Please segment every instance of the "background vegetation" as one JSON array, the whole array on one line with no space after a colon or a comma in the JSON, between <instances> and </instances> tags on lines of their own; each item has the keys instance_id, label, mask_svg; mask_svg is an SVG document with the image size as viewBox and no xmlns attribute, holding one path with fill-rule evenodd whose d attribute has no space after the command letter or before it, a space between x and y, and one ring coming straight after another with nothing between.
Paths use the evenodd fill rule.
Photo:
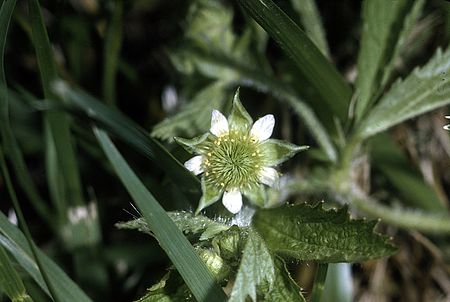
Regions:
<instances>
[{"instance_id":1,"label":"background vegetation","mask_svg":"<svg viewBox=\"0 0 450 302\"><path fill-rule=\"evenodd\" d=\"M36 301L90 301L135 301L145 294L147 288L160 281L172 264L178 269L191 291L197 298L220 292L190 245L164 211L196 209L200 189L198 181L179 164L191 156L173 141L173 136L192 137L208 131L212 108L229 112L236 87L241 86L241 100L254 118L273 112L277 121L274 137L313 147L282 166L282 190L271 192L271 202L310 203L325 200L326 209L348 204L352 217L381 218L377 230L392 236L399 250L394 256L355 264L330 265L323 298L328 301L444 301L450 299L450 217L449 213L450 153L449 133L442 129L450 100L450 3L446 1L326 1L296 0L186 1L94 1L24 1L0 0L0 121L1 141L0 150L1 180L0 249L2 300L27 301L26 292ZM316 262L287 261L287 269L309 299L313 290ZM154 235L120 229L114 225L143 215ZM209 217L230 219L219 204L206 210ZM21 221L21 231L7 221ZM211 284L211 292L204 291Z\"/></svg>"}]
</instances>

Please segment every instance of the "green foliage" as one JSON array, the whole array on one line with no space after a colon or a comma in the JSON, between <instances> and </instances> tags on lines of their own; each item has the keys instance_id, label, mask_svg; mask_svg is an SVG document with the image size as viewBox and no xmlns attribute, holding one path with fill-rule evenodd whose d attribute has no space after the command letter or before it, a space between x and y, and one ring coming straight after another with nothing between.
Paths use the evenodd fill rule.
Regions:
<instances>
[{"instance_id":1,"label":"green foliage","mask_svg":"<svg viewBox=\"0 0 450 302\"><path fill-rule=\"evenodd\" d=\"M363 28L360 51L358 58L358 76L356 82L356 92L358 100L356 104L356 119L359 120L364 116L366 110L374 101L374 99L389 79L393 69L395 61L403 44L413 25L420 13L424 2L423 0L414 1L406 0L398 1L382 0L380 1L364 1L362 11L364 24Z\"/></svg>"},{"instance_id":2,"label":"green foliage","mask_svg":"<svg viewBox=\"0 0 450 302\"><path fill-rule=\"evenodd\" d=\"M367 222L363 220L351 220L346 207L336 210L325 211L320 204L313 206L304 204L281 207L276 209L260 211L256 213L252 223L267 243L270 249L287 256L303 261L308 261L312 260L324 262L357 262L369 259L392 255L396 250L386 237L373 232L376 222Z\"/></svg>"},{"instance_id":3,"label":"green foliage","mask_svg":"<svg viewBox=\"0 0 450 302\"><path fill-rule=\"evenodd\" d=\"M4 248L0 246L0 287L13 302L31 302L33 301L27 293L22 281L17 272L14 268L11 260L8 256Z\"/></svg>"},{"instance_id":4,"label":"green foliage","mask_svg":"<svg viewBox=\"0 0 450 302\"><path fill-rule=\"evenodd\" d=\"M229 299L230 302L245 302L247 295L251 297L253 301L257 301L257 287L265 283L269 284L269 291L271 290L275 279L275 267L274 260L266 244L259 234L251 230L250 229L243 251L238 272L237 273L235 283Z\"/></svg>"},{"instance_id":5,"label":"green foliage","mask_svg":"<svg viewBox=\"0 0 450 302\"><path fill-rule=\"evenodd\" d=\"M96 129L95 133L99 142L117 174L138 207L141 211L147 223L162 247L174 263L184 280L198 300L208 299L208 297L214 297L214 300L221 301L225 296L221 288L217 286L210 272L200 260L192 247L158 202L140 181L125 161L105 132Z\"/></svg>"},{"instance_id":6,"label":"green foliage","mask_svg":"<svg viewBox=\"0 0 450 302\"><path fill-rule=\"evenodd\" d=\"M342 120L346 120L347 110L351 92L349 87L335 69L320 52L310 39L305 34L283 11L270 0L251 0L245 1L241 0L239 2L249 15L257 21L279 45L294 62L302 74L315 89L317 93L321 96L325 104L331 108L334 114Z\"/></svg>"},{"instance_id":7,"label":"green foliage","mask_svg":"<svg viewBox=\"0 0 450 302\"><path fill-rule=\"evenodd\" d=\"M433 58L424 66L416 69L403 80L397 80L390 89L361 123L358 130L358 135L363 138L366 138L383 131L408 119L432 110L450 103L449 93L450 89L450 78L448 75L450 72L450 48L443 53L439 48Z\"/></svg>"},{"instance_id":8,"label":"green foliage","mask_svg":"<svg viewBox=\"0 0 450 302\"><path fill-rule=\"evenodd\" d=\"M9 222L7 217L2 213L0 213L0 243L15 259L24 270L31 276L41 289L51 297L47 286L42 276L32 252L23 233L15 226ZM88 302L92 301L80 288L76 283L74 283L58 265L41 251L39 250L39 256L42 260L42 264L49 278L60 301L65 302Z\"/></svg>"}]
</instances>

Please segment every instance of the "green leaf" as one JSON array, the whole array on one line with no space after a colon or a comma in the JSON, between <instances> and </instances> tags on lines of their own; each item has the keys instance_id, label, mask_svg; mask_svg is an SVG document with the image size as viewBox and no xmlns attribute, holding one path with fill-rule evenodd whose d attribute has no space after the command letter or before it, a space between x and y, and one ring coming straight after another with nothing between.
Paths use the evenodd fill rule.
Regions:
<instances>
[{"instance_id":1,"label":"green leaf","mask_svg":"<svg viewBox=\"0 0 450 302\"><path fill-rule=\"evenodd\" d=\"M245 302L249 295L253 301L257 301L257 287L265 283L269 283L269 290L272 290L274 281L276 277L275 272L274 261L264 241L259 234L251 230L250 229L243 252L238 272L237 273L235 282L228 302Z\"/></svg>"},{"instance_id":2,"label":"green leaf","mask_svg":"<svg viewBox=\"0 0 450 302\"><path fill-rule=\"evenodd\" d=\"M362 12L363 16L363 28L360 51L357 66L358 76L356 82L356 94L358 98L356 105L356 120L362 119L368 108L374 101L377 93L381 91L389 78L392 72L396 58L421 10L424 0L417 0L414 5L411 0L390 1L390 0L371 1L365 0L363 4Z\"/></svg>"},{"instance_id":3,"label":"green leaf","mask_svg":"<svg viewBox=\"0 0 450 302\"><path fill-rule=\"evenodd\" d=\"M294 62L297 66L299 70L314 88L317 94L320 95L326 105L331 108L334 114L342 120L346 120L347 116L347 109L351 95L351 89L342 77L330 62L324 57L320 51L299 27L276 5L270 0L239 0L239 2L246 12L260 24Z\"/></svg>"},{"instance_id":4,"label":"green leaf","mask_svg":"<svg viewBox=\"0 0 450 302\"><path fill-rule=\"evenodd\" d=\"M219 81L207 86L198 92L189 103L185 106L176 114L163 120L152 128L151 136L170 141L176 136L192 137L201 133L209 130L211 118L211 113L213 109L218 109L222 108L225 98L225 87L224 83Z\"/></svg>"},{"instance_id":5,"label":"green leaf","mask_svg":"<svg viewBox=\"0 0 450 302\"><path fill-rule=\"evenodd\" d=\"M5 294L14 302L31 302L33 301L27 293L23 283L13 265L4 248L0 246L0 287Z\"/></svg>"},{"instance_id":6,"label":"green leaf","mask_svg":"<svg viewBox=\"0 0 450 302\"><path fill-rule=\"evenodd\" d=\"M367 222L363 220L351 220L346 207L336 210L325 211L320 204L313 206L304 204L285 206L271 210L261 210L256 213L251 223L264 239L271 250L303 261L308 261L312 260L324 262L358 262L380 257L388 256L394 253L396 249L385 236L377 235L373 230L376 222Z\"/></svg>"},{"instance_id":7,"label":"green leaf","mask_svg":"<svg viewBox=\"0 0 450 302\"><path fill-rule=\"evenodd\" d=\"M205 216L201 215L195 215L191 212L179 211L174 212L167 212L168 215L181 231L187 234L201 234L200 240L206 240L216 235L217 234L230 228L230 226L217 222ZM148 234L153 235L150 228L144 218L139 218L126 222L115 223L117 228L122 229L136 229L140 231Z\"/></svg>"},{"instance_id":8,"label":"green leaf","mask_svg":"<svg viewBox=\"0 0 450 302\"><path fill-rule=\"evenodd\" d=\"M450 63L450 48L443 52L439 49L433 58L425 66L415 69L405 80L398 80L371 111L365 119L361 121L357 134L362 138L366 138L383 131L408 119L432 110L446 105L450 103Z\"/></svg>"},{"instance_id":9,"label":"green leaf","mask_svg":"<svg viewBox=\"0 0 450 302\"><path fill-rule=\"evenodd\" d=\"M299 15L302 23L304 27L305 32L308 36L315 44L317 46L324 56L329 57L329 51L325 36L325 32L322 24L320 15L316 4L314 0L291 0L290 2L295 10Z\"/></svg>"},{"instance_id":10,"label":"green leaf","mask_svg":"<svg viewBox=\"0 0 450 302\"><path fill-rule=\"evenodd\" d=\"M325 290L322 297L323 302L332 302L336 301L343 302L352 302L354 294L353 293L353 284L352 271L351 264L347 263L337 263L335 264L329 264L327 276L325 284Z\"/></svg>"},{"instance_id":11,"label":"green leaf","mask_svg":"<svg viewBox=\"0 0 450 302\"><path fill-rule=\"evenodd\" d=\"M308 150L309 146L298 146L294 144L287 142L279 140L273 139L268 139L261 144L261 148L265 161L266 166L274 166L279 164L294 156L297 153L304 150Z\"/></svg>"},{"instance_id":12,"label":"green leaf","mask_svg":"<svg viewBox=\"0 0 450 302\"><path fill-rule=\"evenodd\" d=\"M219 200L219 199L222 195L223 192L219 190L216 186L210 183L205 180L205 177L202 177L201 183L202 187L202 190L203 194L199 202L199 204L195 213L197 214L202 210L212 204Z\"/></svg>"},{"instance_id":13,"label":"green leaf","mask_svg":"<svg viewBox=\"0 0 450 302\"><path fill-rule=\"evenodd\" d=\"M9 222L7 217L2 213L0 213L0 243L16 260L25 271L34 279L41 289L49 295L48 289L34 259L32 252L24 235L18 228ZM90 302L91 300L65 273L58 265L45 255L42 251L38 250L38 253L42 263L60 301L65 302Z\"/></svg>"},{"instance_id":14,"label":"green leaf","mask_svg":"<svg viewBox=\"0 0 450 302\"><path fill-rule=\"evenodd\" d=\"M198 179L193 175L164 148L160 143L149 136L142 128L135 124L127 117L118 111L107 106L81 90L73 89L63 82L59 81L54 86L55 93L61 97L76 113L89 117L119 137L134 148L139 152L147 157L157 166L167 173L178 186L186 193L192 193L196 196L200 188Z\"/></svg>"},{"instance_id":15,"label":"green leaf","mask_svg":"<svg viewBox=\"0 0 450 302\"><path fill-rule=\"evenodd\" d=\"M116 148L105 132L95 129L95 134L103 150L108 158L116 173L141 212L148 225L161 246L175 266L196 298L200 301L210 300L225 301L225 295L220 287L216 284L213 276L199 257L187 239L170 218L154 197L145 187L128 165Z\"/></svg>"},{"instance_id":16,"label":"green leaf","mask_svg":"<svg viewBox=\"0 0 450 302\"><path fill-rule=\"evenodd\" d=\"M283 260L276 256L274 260L275 264L275 279L271 290L267 287L260 290L264 293L264 301L270 302L271 301L296 302L307 302L301 293L301 288L297 284L292 278L289 273Z\"/></svg>"},{"instance_id":17,"label":"green leaf","mask_svg":"<svg viewBox=\"0 0 450 302\"><path fill-rule=\"evenodd\" d=\"M231 128L231 129L241 131L245 133L249 131L253 123L253 121L251 117L243 106L240 100L239 91L239 87L234 96L232 109L230 114L228 118L228 122Z\"/></svg>"}]
</instances>

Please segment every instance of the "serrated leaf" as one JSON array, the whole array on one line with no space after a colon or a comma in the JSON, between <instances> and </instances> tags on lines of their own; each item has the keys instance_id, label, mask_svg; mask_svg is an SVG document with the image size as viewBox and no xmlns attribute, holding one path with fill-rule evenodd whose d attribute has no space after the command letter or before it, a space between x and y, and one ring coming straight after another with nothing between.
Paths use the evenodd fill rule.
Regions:
<instances>
[{"instance_id":1,"label":"serrated leaf","mask_svg":"<svg viewBox=\"0 0 450 302\"><path fill-rule=\"evenodd\" d=\"M389 256L397 250L389 241L387 237L374 233L375 221L351 220L346 207L336 210L325 211L320 204L314 206L303 204L291 206L290 205L271 210L261 210L256 213L251 223L264 239L270 249L281 254L295 258L302 261L314 260L324 262L358 262L374 258Z\"/></svg>"},{"instance_id":2,"label":"serrated leaf","mask_svg":"<svg viewBox=\"0 0 450 302\"><path fill-rule=\"evenodd\" d=\"M439 49L435 55L425 66L415 69L405 80L398 80L371 111L367 117L362 121L357 134L362 138L366 138L383 131L408 119L448 104L450 103L450 48L443 52Z\"/></svg>"},{"instance_id":3,"label":"serrated leaf","mask_svg":"<svg viewBox=\"0 0 450 302\"><path fill-rule=\"evenodd\" d=\"M272 289L275 278L276 278L275 273L274 261L270 252L264 241L257 232L250 230L244 247L239 269L237 273L235 283L228 302L245 302L248 296L257 302L257 287L262 285L265 283L269 284L269 290Z\"/></svg>"},{"instance_id":4,"label":"serrated leaf","mask_svg":"<svg viewBox=\"0 0 450 302\"><path fill-rule=\"evenodd\" d=\"M177 226L180 230L187 234L201 234L200 240L206 240L216 235L217 234L230 228L230 226L213 220L205 216L201 215L194 215L193 213L184 211L175 211L173 212L167 212L168 215ZM148 234L153 235L146 221L142 218L138 218L125 222L121 222L114 224L120 229L135 229L144 233Z\"/></svg>"},{"instance_id":5,"label":"serrated leaf","mask_svg":"<svg viewBox=\"0 0 450 302\"><path fill-rule=\"evenodd\" d=\"M357 120L361 119L369 106L374 101L373 99L377 92L381 90L393 69L393 64L401 46L410 30L420 11L422 0L417 1L418 5L413 6L411 0L401 0L397 1L385 0L372 1L367 0L363 2L362 14L363 16L363 29L360 49L357 66L358 76L356 82L356 92L358 99L356 106L356 116Z\"/></svg>"},{"instance_id":6,"label":"serrated leaf","mask_svg":"<svg viewBox=\"0 0 450 302\"><path fill-rule=\"evenodd\" d=\"M201 133L209 130L212 110L222 108L225 99L224 82L215 82L199 91L188 104L184 107L176 114L163 120L163 121L155 125L151 133L151 136L170 141L176 136L192 137Z\"/></svg>"},{"instance_id":7,"label":"serrated leaf","mask_svg":"<svg viewBox=\"0 0 450 302\"><path fill-rule=\"evenodd\" d=\"M265 293L264 297L264 301L270 302L271 301L296 302L304 302L306 301L302 294L300 288L295 281L291 278L290 274L286 268L284 261L280 257L275 257L275 278L274 283L271 290L268 288L262 288L261 292Z\"/></svg>"}]
</instances>

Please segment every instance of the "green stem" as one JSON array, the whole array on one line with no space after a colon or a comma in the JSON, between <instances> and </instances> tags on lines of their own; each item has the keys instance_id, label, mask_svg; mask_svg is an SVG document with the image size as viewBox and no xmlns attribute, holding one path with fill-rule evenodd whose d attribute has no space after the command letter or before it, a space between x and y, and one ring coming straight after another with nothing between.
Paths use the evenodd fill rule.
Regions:
<instances>
[{"instance_id":1,"label":"green stem","mask_svg":"<svg viewBox=\"0 0 450 302\"><path fill-rule=\"evenodd\" d=\"M37 265L46 284L50 293L51 298L56 302L61 301L57 295L52 283L51 283L46 271L45 271L37 250L35 243L33 241L27 224L22 211L12 184L10 176L5 160L1 146L0 147L0 163L5 183L10 196L13 203L14 208L18 218L19 224L25 236L30 247L34 257Z\"/></svg>"},{"instance_id":2,"label":"green stem","mask_svg":"<svg viewBox=\"0 0 450 302\"><path fill-rule=\"evenodd\" d=\"M318 263L318 264L314 281L314 283L311 296L311 302L320 302L323 290L324 290L327 273L328 267L328 263Z\"/></svg>"},{"instance_id":3,"label":"green stem","mask_svg":"<svg viewBox=\"0 0 450 302\"><path fill-rule=\"evenodd\" d=\"M444 234L450 234L450 215L446 214L438 214L428 213L415 209L409 209L401 207L395 207L383 205L371 197L353 193L341 197L341 198L350 202L360 210L369 215L375 218L381 218L383 221L399 227L411 230L416 230L429 233Z\"/></svg>"}]
</instances>

